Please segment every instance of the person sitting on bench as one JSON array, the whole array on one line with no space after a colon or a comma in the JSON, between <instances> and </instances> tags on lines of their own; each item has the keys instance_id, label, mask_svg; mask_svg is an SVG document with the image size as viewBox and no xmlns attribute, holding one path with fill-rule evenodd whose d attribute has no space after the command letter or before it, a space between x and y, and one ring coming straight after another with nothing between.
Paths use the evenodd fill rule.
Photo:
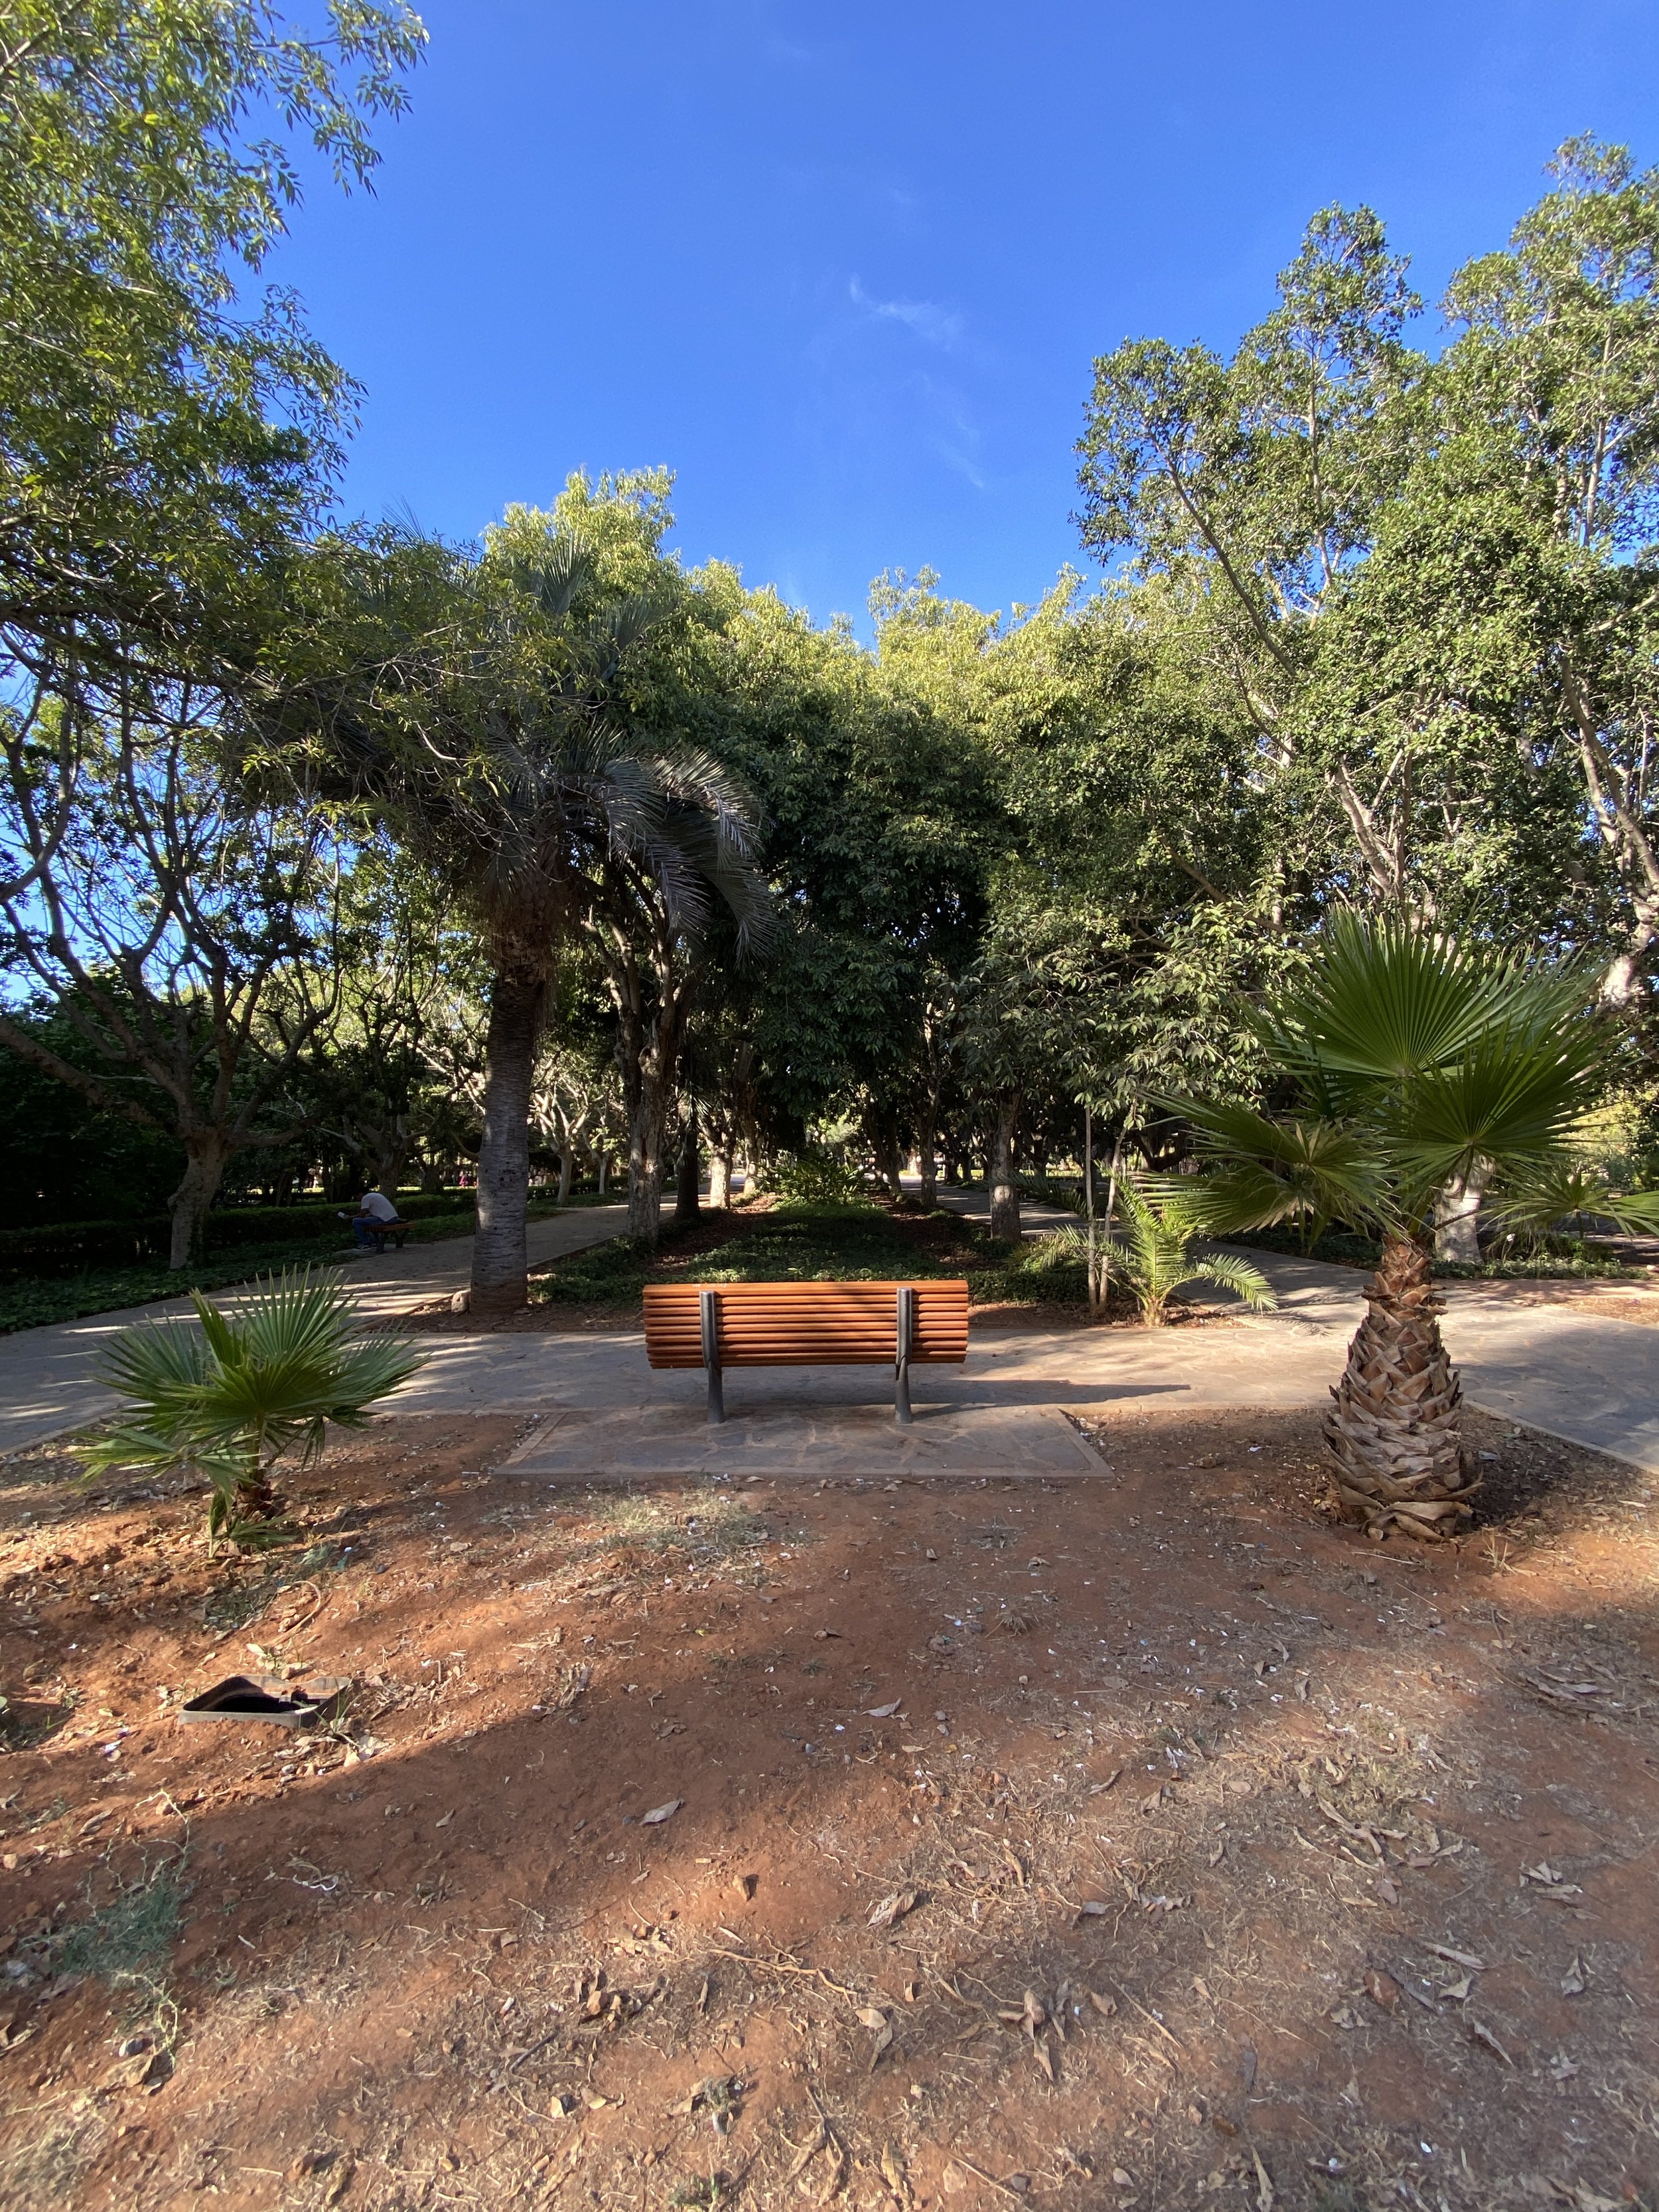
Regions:
<instances>
[{"instance_id":1,"label":"person sitting on bench","mask_svg":"<svg viewBox=\"0 0 1659 2212\"><path fill-rule=\"evenodd\" d=\"M370 1189L362 1195L355 1215L339 1217L350 1220L356 1243L361 1249L383 1250L387 1231L402 1225L394 1203L378 1189Z\"/></svg>"}]
</instances>

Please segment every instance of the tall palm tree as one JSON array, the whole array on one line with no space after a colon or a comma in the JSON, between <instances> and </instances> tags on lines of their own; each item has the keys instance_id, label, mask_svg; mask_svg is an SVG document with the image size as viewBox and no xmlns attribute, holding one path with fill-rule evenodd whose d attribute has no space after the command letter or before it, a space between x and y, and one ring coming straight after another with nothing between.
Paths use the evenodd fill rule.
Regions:
<instances>
[{"instance_id":1,"label":"tall palm tree","mask_svg":"<svg viewBox=\"0 0 1659 2212\"><path fill-rule=\"evenodd\" d=\"M561 529L535 546L471 562L420 541L378 550L364 588L379 595L351 677L282 702L281 722L320 721L332 784L389 818L404 846L434 869L477 927L491 972L471 1297L474 1314L496 1315L523 1306L527 1297L528 1121L535 1064L552 978L572 939L606 904L614 936L618 878L651 902L657 933L681 939L702 929L716 903L730 910L741 952L763 931L769 892L754 858L753 810L740 787L707 752L641 739L631 726L623 679L631 653L667 619L668 607L647 596L606 599L594 551L576 532Z\"/></svg>"},{"instance_id":2,"label":"tall palm tree","mask_svg":"<svg viewBox=\"0 0 1659 2212\"><path fill-rule=\"evenodd\" d=\"M1305 980L1281 993L1259 1021L1260 1034L1297 1094L1293 1109L1271 1116L1241 1107L1182 1102L1210 1153L1224 1164L1204 1182L1203 1216L1212 1228L1243 1231L1299 1219L1315 1229L1337 1218L1380 1231L1382 1252L1324 1430L1341 1509L1379 1539L1394 1528L1418 1537L1450 1536L1468 1523L1479 1481L1462 1448L1459 1382L1443 1344L1431 1267L1437 1200L1449 1181L1480 1172L1494 1188L1493 1214L1532 1219L1571 1159L1573 1132L1606 1080L1616 1040L1589 1012L1594 980L1534 967L1398 922L1340 916L1328 927ZM1601 1204L1621 1226L1659 1228L1659 1193Z\"/></svg>"}]
</instances>

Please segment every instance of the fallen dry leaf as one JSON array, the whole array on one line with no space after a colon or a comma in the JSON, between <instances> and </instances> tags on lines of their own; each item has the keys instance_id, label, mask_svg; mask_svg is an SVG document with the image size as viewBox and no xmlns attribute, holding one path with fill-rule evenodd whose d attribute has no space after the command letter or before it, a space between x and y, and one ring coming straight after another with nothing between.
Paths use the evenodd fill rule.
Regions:
<instances>
[{"instance_id":1,"label":"fallen dry leaf","mask_svg":"<svg viewBox=\"0 0 1659 2212\"><path fill-rule=\"evenodd\" d=\"M1401 2000L1401 1986L1392 1975L1383 1971L1373 1969L1364 1975L1364 1983L1366 1993L1381 2009L1391 2014L1397 2012Z\"/></svg>"},{"instance_id":2,"label":"fallen dry leaf","mask_svg":"<svg viewBox=\"0 0 1659 2212\"><path fill-rule=\"evenodd\" d=\"M1514 2062L1494 2033L1482 2022L1471 2014L1467 2021L1468 2033L1471 2039L1490 2051L1507 2065L1513 2066Z\"/></svg>"},{"instance_id":3,"label":"fallen dry leaf","mask_svg":"<svg viewBox=\"0 0 1659 2212\"><path fill-rule=\"evenodd\" d=\"M877 1929L891 1927L915 1908L920 1900L919 1893L914 1890L900 1890L890 1893L878 1903L870 1912L867 1925Z\"/></svg>"},{"instance_id":4,"label":"fallen dry leaf","mask_svg":"<svg viewBox=\"0 0 1659 2212\"><path fill-rule=\"evenodd\" d=\"M675 1814L683 1807L684 1800L677 1798L649 1811L641 1816L641 1825L656 1825L665 1821Z\"/></svg>"},{"instance_id":5,"label":"fallen dry leaf","mask_svg":"<svg viewBox=\"0 0 1659 2212\"><path fill-rule=\"evenodd\" d=\"M1258 2153L1253 2148L1251 2154L1258 2185L1256 2202L1257 2212L1272 2212L1275 2201L1275 2194L1273 2184Z\"/></svg>"},{"instance_id":6,"label":"fallen dry leaf","mask_svg":"<svg viewBox=\"0 0 1659 2212\"><path fill-rule=\"evenodd\" d=\"M1576 1955L1559 1984L1561 1994L1565 1996L1574 1996L1583 1993L1586 1986L1586 1976L1582 1958Z\"/></svg>"},{"instance_id":7,"label":"fallen dry leaf","mask_svg":"<svg viewBox=\"0 0 1659 2212\"><path fill-rule=\"evenodd\" d=\"M883 1719L894 1717L899 1711L903 1700L900 1698L878 1707L866 1710L867 1717Z\"/></svg>"}]
</instances>

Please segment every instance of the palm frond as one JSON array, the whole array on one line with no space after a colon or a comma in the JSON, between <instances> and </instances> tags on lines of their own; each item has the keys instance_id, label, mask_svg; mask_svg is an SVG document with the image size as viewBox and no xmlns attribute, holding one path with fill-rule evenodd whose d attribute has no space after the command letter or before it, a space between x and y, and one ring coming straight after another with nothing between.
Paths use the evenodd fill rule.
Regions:
<instances>
[{"instance_id":1,"label":"palm frond","mask_svg":"<svg viewBox=\"0 0 1659 2212\"><path fill-rule=\"evenodd\" d=\"M207 1474L215 1487L210 1533L234 1525L236 1496L263 1483L270 1464L297 1444L308 1460L321 1451L328 1424L361 1425L372 1405L388 1395L424 1364L422 1353L398 1340L356 1334L352 1303L337 1275L305 1271L261 1280L229 1315L195 1293L198 1322L142 1326L122 1333L106 1355L101 1373L129 1400L132 1415L81 1449L83 1462L92 1472L125 1464L184 1468Z\"/></svg>"},{"instance_id":2,"label":"palm frond","mask_svg":"<svg viewBox=\"0 0 1659 2212\"><path fill-rule=\"evenodd\" d=\"M1251 1310L1271 1310L1278 1308L1278 1297L1261 1269L1240 1257L1212 1252L1193 1263L1188 1279L1206 1281L1233 1291Z\"/></svg>"}]
</instances>

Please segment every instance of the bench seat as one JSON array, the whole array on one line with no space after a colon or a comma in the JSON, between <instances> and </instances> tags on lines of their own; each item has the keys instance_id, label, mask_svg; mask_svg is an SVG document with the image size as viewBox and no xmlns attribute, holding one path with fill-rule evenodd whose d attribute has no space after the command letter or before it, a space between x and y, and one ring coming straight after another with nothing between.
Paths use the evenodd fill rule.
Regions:
<instances>
[{"instance_id":1,"label":"bench seat","mask_svg":"<svg viewBox=\"0 0 1659 2212\"><path fill-rule=\"evenodd\" d=\"M915 1364L961 1364L967 1352L969 1289L965 1279L905 1283L790 1281L712 1285L650 1285L643 1292L648 1363L654 1369L702 1367L708 1372L709 1421L724 1419L721 1376L725 1368L785 1365L892 1365L895 1371L896 1418L902 1425L909 1423L908 1369Z\"/></svg>"}]
</instances>

